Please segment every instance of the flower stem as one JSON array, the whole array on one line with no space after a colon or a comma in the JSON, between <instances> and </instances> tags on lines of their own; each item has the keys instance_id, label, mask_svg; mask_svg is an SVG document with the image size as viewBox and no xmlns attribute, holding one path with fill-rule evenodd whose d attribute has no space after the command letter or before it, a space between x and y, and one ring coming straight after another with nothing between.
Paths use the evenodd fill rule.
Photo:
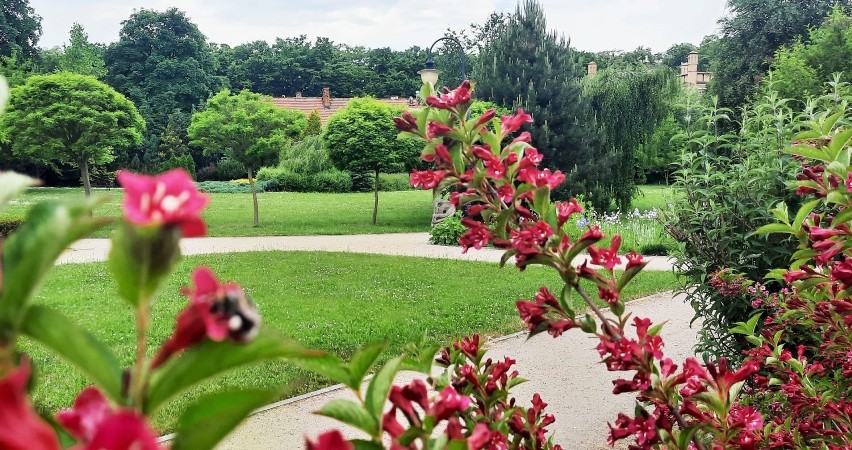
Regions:
<instances>
[{"instance_id":1,"label":"flower stem","mask_svg":"<svg viewBox=\"0 0 852 450\"><path fill-rule=\"evenodd\" d=\"M673 414L676 419L681 430L685 430L688 426L682 416L677 409L672 406L674 405L668 405ZM703 444L698 438L697 434L693 434L692 439L691 439L697 450L706 450Z\"/></svg>"},{"instance_id":2,"label":"flower stem","mask_svg":"<svg viewBox=\"0 0 852 450\"><path fill-rule=\"evenodd\" d=\"M140 408L142 407L144 386L145 384L144 379L146 374L145 366L146 344L146 333L148 325L147 301L141 301L137 310L136 317L137 334L136 357L136 362L131 383L132 389L131 396L134 405Z\"/></svg>"},{"instance_id":3,"label":"flower stem","mask_svg":"<svg viewBox=\"0 0 852 450\"><path fill-rule=\"evenodd\" d=\"M601 321L603 326L607 333L613 340L617 341L621 339L621 334L614 329L610 324L608 320L594 302L580 285L578 284L573 286L585 302Z\"/></svg>"}]
</instances>

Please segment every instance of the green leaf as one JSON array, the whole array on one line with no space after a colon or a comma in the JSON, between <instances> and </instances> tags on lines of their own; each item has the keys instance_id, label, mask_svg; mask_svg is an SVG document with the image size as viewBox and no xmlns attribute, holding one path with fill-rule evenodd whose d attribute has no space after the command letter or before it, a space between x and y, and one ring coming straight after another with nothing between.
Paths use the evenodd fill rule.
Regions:
<instances>
[{"instance_id":1,"label":"green leaf","mask_svg":"<svg viewBox=\"0 0 852 450\"><path fill-rule=\"evenodd\" d=\"M350 400L339 399L335 399L323 406L316 414L332 418L357 428L366 432L371 436L377 436L379 429L379 422L362 406Z\"/></svg>"},{"instance_id":2,"label":"green leaf","mask_svg":"<svg viewBox=\"0 0 852 450\"><path fill-rule=\"evenodd\" d=\"M6 104L9 94L9 87L4 77L0 75L0 114L2 114Z\"/></svg>"},{"instance_id":3,"label":"green leaf","mask_svg":"<svg viewBox=\"0 0 852 450\"><path fill-rule=\"evenodd\" d=\"M123 221L112 234L112 242L107 264L118 285L118 293L134 307L144 300L152 298L164 280L171 272L180 257L179 241L181 234L177 227L161 227L157 226L145 227L134 226Z\"/></svg>"},{"instance_id":4,"label":"green leaf","mask_svg":"<svg viewBox=\"0 0 852 450\"><path fill-rule=\"evenodd\" d=\"M109 222L110 218L93 218L91 214L93 207L103 202L103 199L87 199L78 201L68 202L49 201L35 205L31 210L26 220L19 229L4 241L2 249L3 280L2 293L0 297L0 330L7 326L14 332L18 330L21 321L26 313L26 308L30 299L40 285L47 272L54 266L56 258L73 242L89 234Z\"/></svg>"},{"instance_id":5,"label":"green leaf","mask_svg":"<svg viewBox=\"0 0 852 450\"><path fill-rule=\"evenodd\" d=\"M379 421L380 421L388 394L402 359L398 357L388 361L384 365L371 380L367 389L365 401L365 405L368 411Z\"/></svg>"},{"instance_id":6,"label":"green leaf","mask_svg":"<svg viewBox=\"0 0 852 450\"><path fill-rule=\"evenodd\" d=\"M372 441L357 439L355 440L351 440L350 442L353 446L355 450L384 450L384 448L379 444Z\"/></svg>"},{"instance_id":7,"label":"green leaf","mask_svg":"<svg viewBox=\"0 0 852 450\"><path fill-rule=\"evenodd\" d=\"M852 208L848 208L839 212L834 218L832 222L833 226L837 226L848 223L852 218Z\"/></svg>"},{"instance_id":8,"label":"green leaf","mask_svg":"<svg viewBox=\"0 0 852 450\"><path fill-rule=\"evenodd\" d=\"M849 141L852 136L852 128L848 128L835 135L828 145L829 152L834 155L840 156L840 152L846 147Z\"/></svg>"},{"instance_id":9,"label":"green leaf","mask_svg":"<svg viewBox=\"0 0 852 450\"><path fill-rule=\"evenodd\" d=\"M617 283L617 288L619 292L648 264L648 261L644 261L640 265L631 267L623 272Z\"/></svg>"},{"instance_id":10,"label":"green leaf","mask_svg":"<svg viewBox=\"0 0 852 450\"><path fill-rule=\"evenodd\" d=\"M822 125L820 130L823 135L829 135L838 119L840 119L843 115L845 111L841 110L833 114L826 118Z\"/></svg>"},{"instance_id":11,"label":"green leaf","mask_svg":"<svg viewBox=\"0 0 852 450\"><path fill-rule=\"evenodd\" d=\"M201 450L212 449L254 410L275 400L281 393L277 390L232 390L209 395L191 405L181 416L179 420L177 435L171 445L171 450Z\"/></svg>"},{"instance_id":12,"label":"green leaf","mask_svg":"<svg viewBox=\"0 0 852 450\"><path fill-rule=\"evenodd\" d=\"M735 327L731 328L729 331L735 334L742 334L748 336L754 335L757 324L761 318L761 314L755 314L746 322L737 322Z\"/></svg>"},{"instance_id":13,"label":"green leaf","mask_svg":"<svg viewBox=\"0 0 852 450\"><path fill-rule=\"evenodd\" d=\"M35 305L29 308L23 323L22 331L28 336L46 346L58 354L67 361L75 365L88 376L115 402L122 402L122 369L120 363L111 350L84 329L60 313L44 306Z\"/></svg>"},{"instance_id":14,"label":"green leaf","mask_svg":"<svg viewBox=\"0 0 852 450\"><path fill-rule=\"evenodd\" d=\"M15 198L29 187L38 184L38 181L30 177L13 172L0 172L0 211L2 211L8 202ZM0 99L0 108L2 108L2 99Z\"/></svg>"},{"instance_id":15,"label":"green leaf","mask_svg":"<svg viewBox=\"0 0 852 450\"><path fill-rule=\"evenodd\" d=\"M300 366L310 363L315 367L324 365L331 366L340 362L323 351L308 349L297 343L263 328L259 335L249 343L242 345L224 342L205 341L189 349L157 369L152 373L148 391L143 410L147 414L153 413L166 401L175 395L207 379L241 366L266 360L283 358Z\"/></svg>"},{"instance_id":16,"label":"green leaf","mask_svg":"<svg viewBox=\"0 0 852 450\"><path fill-rule=\"evenodd\" d=\"M816 199L803 204L797 213L795 217L794 222L792 225L795 231L799 231L803 222L807 217L821 201L820 199Z\"/></svg>"},{"instance_id":17,"label":"green leaf","mask_svg":"<svg viewBox=\"0 0 852 450\"><path fill-rule=\"evenodd\" d=\"M765 234L778 233L795 234L795 230L789 225L778 223L774 223L772 224L768 224L760 227L752 234Z\"/></svg>"},{"instance_id":18,"label":"green leaf","mask_svg":"<svg viewBox=\"0 0 852 450\"><path fill-rule=\"evenodd\" d=\"M386 346L386 343L375 343L366 345L355 352L348 365L350 376L347 386L354 390L360 390L361 384L366 374L373 366Z\"/></svg>"},{"instance_id":19,"label":"green leaf","mask_svg":"<svg viewBox=\"0 0 852 450\"><path fill-rule=\"evenodd\" d=\"M546 185L539 187L535 190L534 199L534 207L539 216L545 216L550 208L550 188Z\"/></svg>"},{"instance_id":20,"label":"green leaf","mask_svg":"<svg viewBox=\"0 0 852 450\"><path fill-rule=\"evenodd\" d=\"M805 145L797 145L784 150L785 153L802 156L807 158L825 162L832 160L822 150Z\"/></svg>"}]
</instances>

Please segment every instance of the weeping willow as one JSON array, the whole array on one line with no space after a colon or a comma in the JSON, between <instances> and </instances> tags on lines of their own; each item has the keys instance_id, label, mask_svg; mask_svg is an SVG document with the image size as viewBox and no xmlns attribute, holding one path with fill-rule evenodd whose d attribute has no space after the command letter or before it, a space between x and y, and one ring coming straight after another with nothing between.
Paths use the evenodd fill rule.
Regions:
<instances>
[{"instance_id":1,"label":"weeping willow","mask_svg":"<svg viewBox=\"0 0 852 450\"><path fill-rule=\"evenodd\" d=\"M671 104L679 88L679 82L673 70L665 66L648 66L641 65L625 69L614 67L598 72L594 77L586 77L583 82L583 94L593 113L595 122L603 138L602 159L609 161L614 182L608 184L611 196L622 211L628 209L636 188L637 162L636 152L646 143L656 128L671 114Z\"/></svg>"}]
</instances>

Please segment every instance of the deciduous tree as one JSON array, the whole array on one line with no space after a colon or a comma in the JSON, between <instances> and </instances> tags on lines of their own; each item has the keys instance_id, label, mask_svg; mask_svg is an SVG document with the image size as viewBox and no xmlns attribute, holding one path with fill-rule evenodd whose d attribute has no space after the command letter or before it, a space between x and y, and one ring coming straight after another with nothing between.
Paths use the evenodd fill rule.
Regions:
<instances>
[{"instance_id":1,"label":"deciduous tree","mask_svg":"<svg viewBox=\"0 0 852 450\"><path fill-rule=\"evenodd\" d=\"M42 32L41 23L41 17L37 15L27 0L4 0L0 7L0 57L9 57L17 55L26 60L31 59L37 55L38 51L37 44Z\"/></svg>"},{"instance_id":2,"label":"deciduous tree","mask_svg":"<svg viewBox=\"0 0 852 450\"><path fill-rule=\"evenodd\" d=\"M114 159L116 150L138 146L145 131L145 123L132 102L110 87L90 76L66 73L47 75L35 75L29 78L26 83L13 89L8 107L0 119L0 138L11 143L12 151L17 155L44 161L55 161L79 166L86 196L90 195L90 166L108 163Z\"/></svg>"},{"instance_id":3,"label":"deciduous tree","mask_svg":"<svg viewBox=\"0 0 852 450\"><path fill-rule=\"evenodd\" d=\"M276 164L280 150L286 145L288 140L301 136L306 126L306 118L304 113L278 108L265 96L245 90L233 96L229 90L223 90L209 100L204 111L194 114L188 132L193 145L202 146L206 154L213 153L222 153L242 164L246 169L253 196L254 226L259 226L259 215L254 176L261 167Z\"/></svg>"}]
</instances>

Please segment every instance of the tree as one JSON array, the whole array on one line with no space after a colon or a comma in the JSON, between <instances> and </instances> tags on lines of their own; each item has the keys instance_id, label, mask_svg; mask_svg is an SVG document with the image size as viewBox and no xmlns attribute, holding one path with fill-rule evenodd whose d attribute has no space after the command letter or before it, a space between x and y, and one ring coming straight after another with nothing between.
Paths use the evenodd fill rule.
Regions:
<instances>
[{"instance_id":1,"label":"tree","mask_svg":"<svg viewBox=\"0 0 852 450\"><path fill-rule=\"evenodd\" d=\"M690 43L678 43L680 44L675 44L670 47L663 53L661 63L678 71L683 62L686 62L688 54L694 51L698 51L698 47Z\"/></svg>"},{"instance_id":2,"label":"tree","mask_svg":"<svg viewBox=\"0 0 852 450\"><path fill-rule=\"evenodd\" d=\"M106 75L106 70L104 60L104 48L99 45L88 42L88 37L83 26L78 23L74 23L70 31L70 41L69 45L64 47L62 57L59 62L59 70L85 75L90 75L100 79Z\"/></svg>"},{"instance_id":3,"label":"tree","mask_svg":"<svg viewBox=\"0 0 852 450\"><path fill-rule=\"evenodd\" d=\"M216 62L203 34L182 12L174 7L162 12L144 9L135 12L123 22L118 41L107 48L104 56L107 69L106 81L135 102L148 124L149 136L159 136L166 127L169 115L176 109L188 114L196 106L201 104L222 87L224 81L215 75ZM149 139L153 146L157 139Z\"/></svg>"},{"instance_id":4,"label":"tree","mask_svg":"<svg viewBox=\"0 0 852 450\"><path fill-rule=\"evenodd\" d=\"M194 161L189 152L189 148L178 128L177 121L178 114L171 115L165 131L160 135L158 151L158 155L161 162L159 169L163 172L179 167L184 168L195 180L196 176L196 170Z\"/></svg>"},{"instance_id":5,"label":"tree","mask_svg":"<svg viewBox=\"0 0 852 450\"><path fill-rule=\"evenodd\" d=\"M544 155L546 163L565 172L568 177L567 189L576 194L597 192L597 203L602 206L609 201L599 186L613 181L589 171L598 167L598 146L596 132L588 126L588 105L581 97L580 77L585 73L576 62L575 55L566 40L547 30L543 8L534 0L526 0L519 5L501 34L488 46L483 49L473 77L477 82L476 89L479 97L514 110L520 107L532 115L534 122L530 128L534 144Z\"/></svg>"},{"instance_id":6,"label":"tree","mask_svg":"<svg viewBox=\"0 0 852 450\"><path fill-rule=\"evenodd\" d=\"M398 169L404 166L407 141L397 139L397 131L393 122L394 112L390 106L377 100L369 98L355 98L350 101L347 106L330 117L322 137L324 145L328 148L332 163L340 170L346 170L354 172L363 172L368 171L374 174L374 207L372 217L372 224L376 225L379 199L379 173Z\"/></svg>"},{"instance_id":7,"label":"tree","mask_svg":"<svg viewBox=\"0 0 852 450\"><path fill-rule=\"evenodd\" d=\"M17 155L48 161L68 163L79 167L86 196L90 195L91 187L89 173L90 166L105 164L113 160L117 149L129 148L140 144L145 130L145 123L132 102L110 87L92 77L68 73L47 75L35 75L29 78L25 84L12 90L10 101L5 113L0 118L0 139L11 142L13 152Z\"/></svg>"},{"instance_id":8,"label":"tree","mask_svg":"<svg viewBox=\"0 0 852 450\"><path fill-rule=\"evenodd\" d=\"M671 115L671 103L678 91L679 81L672 70L664 66L647 67L643 65L638 65L629 70L621 70L615 67L604 70L593 77L584 78L584 95L588 98L603 133L606 153L611 156L613 163L611 192L619 208L623 211L629 208L637 177L637 160L636 153L646 144L658 125Z\"/></svg>"},{"instance_id":9,"label":"tree","mask_svg":"<svg viewBox=\"0 0 852 450\"><path fill-rule=\"evenodd\" d=\"M296 138L303 134L307 121L304 113L279 108L272 104L268 97L245 90L234 96L229 90L223 90L210 99L206 105L206 109L193 115L188 131L192 144L203 147L206 154L221 153L242 164L246 169L252 193L254 213L254 227L259 226L259 215L254 176L261 167L276 164L280 150L286 145L288 140Z\"/></svg>"},{"instance_id":10,"label":"tree","mask_svg":"<svg viewBox=\"0 0 852 450\"><path fill-rule=\"evenodd\" d=\"M322 130L322 126L321 119L317 110L313 109L307 119L307 124L304 135L307 136L317 136L321 134Z\"/></svg>"},{"instance_id":11,"label":"tree","mask_svg":"<svg viewBox=\"0 0 852 450\"><path fill-rule=\"evenodd\" d=\"M842 73L840 79L849 80L852 73L852 24L852 18L839 9L835 9L821 26L811 30L807 40L801 39L789 46L783 47L777 52L770 71L772 80L771 89L776 90L782 98L802 99L812 96L816 96L823 93L825 83L831 80L834 73ZM763 89L770 88L768 83Z\"/></svg>"},{"instance_id":12,"label":"tree","mask_svg":"<svg viewBox=\"0 0 852 450\"><path fill-rule=\"evenodd\" d=\"M850 7L850 0L817 0L804 2L792 0L728 0L727 5L731 15L720 20L721 34L712 67L714 74L709 88L711 93L719 97L720 105L726 107L739 107L745 103L769 68L773 55L781 46L791 44L798 37L806 34L809 27L818 26L831 11L834 6Z\"/></svg>"},{"instance_id":13,"label":"tree","mask_svg":"<svg viewBox=\"0 0 852 450\"><path fill-rule=\"evenodd\" d=\"M41 25L41 19L29 4L29 0L4 0L0 8L0 57L12 57L16 55L25 60L33 59L38 53L37 44L42 32Z\"/></svg>"}]
</instances>

